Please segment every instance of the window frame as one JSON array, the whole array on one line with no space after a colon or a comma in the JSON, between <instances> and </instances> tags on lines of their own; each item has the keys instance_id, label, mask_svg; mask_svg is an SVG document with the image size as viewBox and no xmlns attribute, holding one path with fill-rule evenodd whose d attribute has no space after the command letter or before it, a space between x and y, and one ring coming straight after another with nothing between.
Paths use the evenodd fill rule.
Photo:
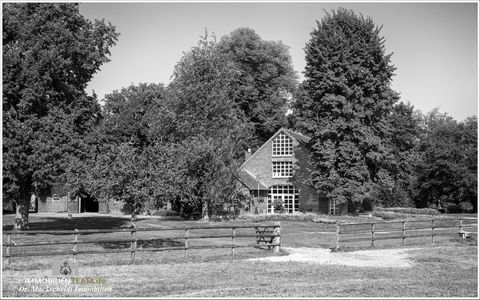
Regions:
<instances>
[{"instance_id":1,"label":"window frame","mask_svg":"<svg viewBox=\"0 0 480 300\"><path fill-rule=\"evenodd\" d=\"M293 176L293 161L272 161L272 178L292 178ZM279 172L274 172L276 171L281 171ZM277 167L274 166L277 164Z\"/></svg>"},{"instance_id":2,"label":"window frame","mask_svg":"<svg viewBox=\"0 0 480 300\"><path fill-rule=\"evenodd\" d=\"M337 213L337 206L336 199L331 198L330 200L329 198L329 214L332 215L336 215Z\"/></svg>"},{"instance_id":3,"label":"window frame","mask_svg":"<svg viewBox=\"0 0 480 300\"><path fill-rule=\"evenodd\" d=\"M293 156L293 139L283 132L280 132L272 141L272 157L276 157Z\"/></svg>"},{"instance_id":4,"label":"window frame","mask_svg":"<svg viewBox=\"0 0 480 300\"><path fill-rule=\"evenodd\" d=\"M292 214L300 212L299 190L292 185L275 185L270 187L268 191L267 202L267 214L271 214L274 213L274 198L280 199L283 201L282 205L286 211L284 212L288 214Z\"/></svg>"}]
</instances>

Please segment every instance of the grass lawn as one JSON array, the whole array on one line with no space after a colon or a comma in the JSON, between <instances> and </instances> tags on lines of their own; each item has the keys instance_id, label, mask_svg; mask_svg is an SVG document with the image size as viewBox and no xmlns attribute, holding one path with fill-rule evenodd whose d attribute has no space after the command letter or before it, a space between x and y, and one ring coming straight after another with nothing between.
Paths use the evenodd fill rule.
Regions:
<instances>
[{"instance_id":1,"label":"grass lawn","mask_svg":"<svg viewBox=\"0 0 480 300\"><path fill-rule=\"evenodd\" d=\"M156 265L135 265L84 267L80 270L82 276L89 276L93 278L104 278L106 282L105 287L111 289L107 292L19 292L21 286L31 289L31 285L24 282L24 278L39 277L45 276L45 270L3 271L3 296L30 297L66 296L119 297L254 297L477 297L477 247L469 246L443 246L439 247L428 247L421 250L412 250L413 268L388 268L354 267L335 265L321 265L292 262L275 263L243 260L208 262L171 263Z\"/></svg>"},{"instance_id":2,"label":"grass lawn","mask_svg":"<svg viewBox=\"0 0 480 300\"><path fill-rule=\"evenodd\" d=\"M3 262L3 296L18 297L86 296L93 297L200 297L477 297L478 249L476 245L464 245L455 242L455 235L433 246L425 242L422 250L411 250L412 268L382 268L289 262L250 261L249 258L277 255L287 255L288 253L275 254L267 250L248 248L237 249L235 259L230 259L230 249L191 250L188 259L183 259L184 251L147 252L137 253L135 265L128 265L130 253L78 255L78 263L81 277L105 278L106 282L104 291L32 291L32 283L25 283L25 278L39 278L51 276L51 264L66 258L72 260L67 256L13 258L8 270ZM282 246L291 248L306 247L331 248L335 243L335 224L294 221L282 221ZM127 217L79 214L69 221L66 214L31 214L30 219L31 229L60 229L127 228L131 220ZM97 241L92 244L79 244L79 250L92 249L129 248L129 242L115 243L102 240L109 239L129 239L130 233L115 233L107 235L88 234L79 238ZM200 221L183 221L146 217L139 217L137 227L208 225ZM138 244L143 247L163 247L167 245L183 245L183 240L174 238L179 232L166 231L156 239ZM30 242L52 240L72 240L72 235L24 235L11 238L20 242ZM208 243L219 244L230 243L232 239L192 240L192 243ZM3 215L3 229L8 230L13 222L14 215ZM378 247L401 247L401 241L387 241ZM55 250L71 249L71 245L55 246ZM220 234L230 232L217 228L214 232ZM252 238L244 238L244 242L253 242ZM149 232L142 235L161 234ZM223 225L228 223L215 223L212 225ZM200 230L191 234L202 234ZM27 289L20 291L21 286Z\"/></svg>"}]
</instances>

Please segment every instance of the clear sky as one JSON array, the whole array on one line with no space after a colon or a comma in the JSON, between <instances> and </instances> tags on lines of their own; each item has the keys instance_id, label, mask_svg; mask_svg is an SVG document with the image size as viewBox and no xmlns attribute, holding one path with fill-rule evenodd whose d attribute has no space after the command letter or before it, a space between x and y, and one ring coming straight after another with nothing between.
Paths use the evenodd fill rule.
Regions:
<instances>
[{"instance_id":1,"label":"clear sky","mask_svg":"<svg viewBox=\"0 0 480 300\"><path fill-rule=\"evenodd\" d=\"M196 44L206 28L220 37L240 27L251 27L265 40L281 41L290 48L293 65L302 80L305 63L304 48L317 21L325 15L324 11L344 7L370 17L378 25L384 25L381 34L385 37L387 54L393 52L392 62L397 68L392 84L393 89L401 94L401 100L412 104L425 113L437 107L460 121L478 113L478 8L475 2L404 3L363 2L347 3L306 2L234 3L113 3L81 3L80 12L89 19L104 19L114 25L121 34L117 43L111 50L111 61L103 66L95 76L87 89L90 94L93 89L101 99L108 93L140 82L169 84L175 65L186 51Z\"/></svg>"}]
</instances>

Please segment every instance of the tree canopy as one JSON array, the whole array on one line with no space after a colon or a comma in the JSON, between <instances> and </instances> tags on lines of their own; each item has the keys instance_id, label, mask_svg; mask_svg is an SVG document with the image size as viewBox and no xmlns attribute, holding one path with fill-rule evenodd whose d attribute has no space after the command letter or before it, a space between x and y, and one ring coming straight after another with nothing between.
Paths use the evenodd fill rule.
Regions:
<instances>
[{"instance_id":1,"label":"tree canopy","mask_svg":"<svg viewBox=\"0 0 480 300\"><path fill-rule=\"evenodd\" d=\"M222 54L226 54L238 70L238 75L234 83L235 95L234 99L238 106L243 112L249 125L253 128L253 139L249 146L255 149L268 140L279 128L288 124L286 115L290 100L295 90L297 82L297 76L293 68L288 47L279 41L265 41L251 28L239 28L222 37L217 46Z\"/></svg>"},{"instance_id":2,"label":"tree canopy","mask_svg":"<svg viewBox=\"0 0 480 300\"><path fill-rule=\"evenodd\" d=\"M234 64L206 35L199 43L184 55L175 67L173 79L168 87L152 84L142 84L122 89L106 96L104 110L104 120L92 141L98 151L92 151L88 165L84 164L83 172L89 175L76 185L101 198L113 198L121 201L125 204L124 211L138 213L145 210L158 208L168 201L172 201L185 209L195 208L202 211L204 219L215 213L221 213L235 198L235 175L238 157L241 157L251 134L243 113L235 102L235 84L239 73ZM75 176L71 176L71 183L76 182Z\"/></svg>"},{"instance_id":3,"label":"tree canopy","mask_svg":"<svg viewBox=\"0 0 480 300\"><path fill-rule=\"evenodd\" d=\"M31 193L47 189L63 176L69 157L79 155L81 150L82 136L94 126L100 116L100 110L95 97L86 96L84 90L94 73L98 71L101 65L108 61L109 49L114 45L118 35L114 27L102 21L91 22L80 15L78 4L62 3L5 3L3 7L3 173L3 196L5 200L12 200L16 202L17 208L16 228L28 228L28 209Z\"/></svg>"},{"instance_id":4,"label":"tree canopy","mask_svg":"<svg viewBox=\"0 0 480 300\"><path fill-rule=\"evenodd\" d=\"M184 140L180 145L184 152L183 159L187 167L183 179L178 184L183 185L184 181L191 184L189 194L193 196L192 200L202 203L202 214L204 218L221 209L235 195L235 177L237 165L237 158L242 157L247 141L251 134L244 120L244 113L238 107L236 103L236 93L235 84L238 80L239 72L228 56L221 52L213 41L208 41L207 34L203 39L185 55L175 67L174 78L170 86L176 109L178 122L177 135Z\"/></svg>"},{"instance_id":5,"label":"tree canopy","mask_svg":"<svg viewBox=\"0 0 480 300\"><path fill-rule=\"evenodd\" d=\"M420 207L425 207L431 204L436 204L438 200L442 206L459 206L462 202L470 203L474 211L477 211L477 155L478 151L477 144L477 130L478 122L476 117L470 117L462 122L458 122L445 113L440 113L437 108L424 116L424 129L418 151L421 158L420 162L416 167L415 204Z\"/></svg>"}]
</instances>

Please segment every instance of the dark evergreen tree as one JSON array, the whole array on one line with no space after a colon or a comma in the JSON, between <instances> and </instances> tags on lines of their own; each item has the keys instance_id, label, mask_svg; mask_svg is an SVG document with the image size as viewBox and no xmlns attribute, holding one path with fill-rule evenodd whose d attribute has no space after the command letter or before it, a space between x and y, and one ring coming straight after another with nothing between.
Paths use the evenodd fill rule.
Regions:
<instances>
[{"instance_id":1,"label":"dark evergreen tree","mask_svg":"<svg viewBox=\"0 0 480 300\"><path fill-rule=\"evenodd\" d=\"M114 45L118 35L113 26L106 24L102 21L91 22L80 15L78 4L62 3L7 3L2 5L3 9L3 193L4 201L16 201L17 213L15 228L28 228L28 214L31 194L47 190L52 183L62 181L70 157L81 156L83 135L97 122L99 115L99 107L94 97L87 97L84 91L88 82L103 63L108 62L109 48Z\"/></svg>"},{"instance_id":2,"label":"dark evergreen tree","mask_svg":"<svg viewBox=\"0 0 480 300\"><path fill-rule=\"evenodd\" d=\"M375 25L372 19L357 15L352 11L341 8L326 15L311 34L311 38L306 47L306 66L303 87L304 92L296 100L294 111L297 129L312 137L309 146L312 150L311 161L315 169L311 176L311 182L318 192L325 193L330 199L334 199L339 203L346 203L358 201L374 192L380 183L393 186L393 179L389 173L390 163L393 157L388 142L392 130L388 117L399 97L389 86L395 69L390 60L391 55L385 55L384 39L380 34L381 28Z\"/></svg>"}]
</instances>

